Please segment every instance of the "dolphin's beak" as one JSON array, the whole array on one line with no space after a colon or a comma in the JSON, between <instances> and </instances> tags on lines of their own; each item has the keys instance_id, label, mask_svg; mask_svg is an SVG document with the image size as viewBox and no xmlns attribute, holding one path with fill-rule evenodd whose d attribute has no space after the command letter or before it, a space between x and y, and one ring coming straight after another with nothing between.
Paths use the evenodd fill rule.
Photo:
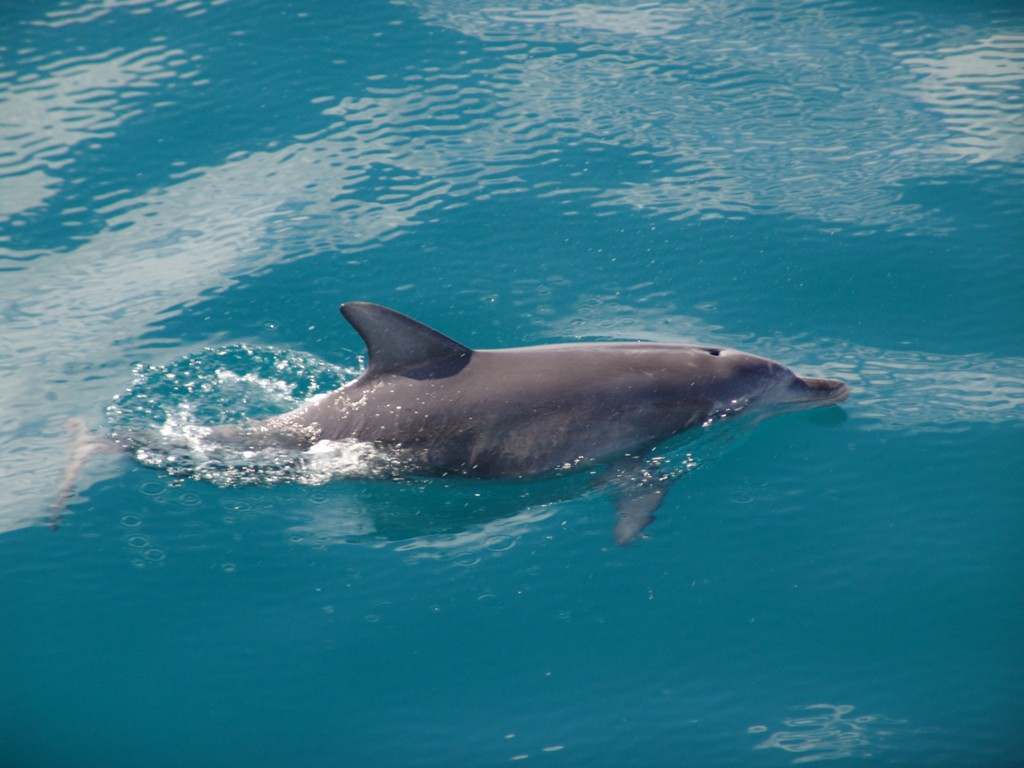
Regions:
<instances>
[{"instance_id":1,"label":"dolphin's beak","mask_svg":"<svg viewBox=\"0 0 1024 768\"><path fill-rule=\"evenodd\" d=\"M813 407L832 405L845 401L849 395L849 389L846 384L838 380L806 378L799 378L798 382L803 385L801 388L805 403Z\"/></svg>"}]
</instances>

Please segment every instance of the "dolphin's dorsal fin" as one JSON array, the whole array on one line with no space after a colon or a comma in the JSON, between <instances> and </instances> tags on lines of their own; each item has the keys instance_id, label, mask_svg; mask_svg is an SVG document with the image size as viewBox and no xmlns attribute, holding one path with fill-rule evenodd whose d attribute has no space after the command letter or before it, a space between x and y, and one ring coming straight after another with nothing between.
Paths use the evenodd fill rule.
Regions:
<instances>
[{"instance_id":1,"label":"dolphin's dorsal fin","mask_svg":"<svg viewBox=\"0 0 1024 768\"><path fill-rule=\"evenodd\" d=\"M431 328L401 313L376 304L365 302L348 302L340 305L340 311L365 341L369 353L365 377L374 377L388 374L405 376L418 379L437 378L454 375L469 362L472 350Z\"/></svg>"}]
</instances>

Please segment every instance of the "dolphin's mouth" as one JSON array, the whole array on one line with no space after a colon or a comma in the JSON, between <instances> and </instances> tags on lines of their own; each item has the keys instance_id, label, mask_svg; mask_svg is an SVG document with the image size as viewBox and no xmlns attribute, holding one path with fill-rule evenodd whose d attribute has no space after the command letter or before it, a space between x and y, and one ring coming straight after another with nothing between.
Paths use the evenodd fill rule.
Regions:
<instances>
[{"instance_id":1,"label":"dolphin's mouth","mask_svg":"<svg viewBox=\"0 0 1024 768\"><path fill-rule=\"evenodd\" d=\"M838 380L806 378L801 378L800 382L804 385L806 397L801 402L822 406L837 404L846 400L849 395L849 387L843 382Z\"/></svg>"}]
</instances>

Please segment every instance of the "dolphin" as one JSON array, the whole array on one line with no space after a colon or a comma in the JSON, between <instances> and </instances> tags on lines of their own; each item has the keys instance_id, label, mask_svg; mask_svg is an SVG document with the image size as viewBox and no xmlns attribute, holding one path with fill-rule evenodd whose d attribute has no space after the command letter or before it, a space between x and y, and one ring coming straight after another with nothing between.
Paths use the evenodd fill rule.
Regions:
<instances>
[{"instance_id":1,"label":"dolphin","mask_svg":"<svg viewBox=\"0 0 1024 768\"><path fill-rule=\"evenodd\" d=\"M651 461L657 446L720 417L749 411L762 415L839 404L850 392L842 381L800 377L779 362L724 347L645 342L569 343L501 349L472 349L395 310L367 302L347 302L339 310L365 342L368 353L366 370L355 380L290 412L246 425L224 425L213 429L212 438L248 450L272 446L305 451L321 441L356 440L392 451L409 474L482 478L527 478L597 466L615 498L617 514L615 537L620 546L634 539L652 520L669 486Z\"/></svg>"}]
</instances>

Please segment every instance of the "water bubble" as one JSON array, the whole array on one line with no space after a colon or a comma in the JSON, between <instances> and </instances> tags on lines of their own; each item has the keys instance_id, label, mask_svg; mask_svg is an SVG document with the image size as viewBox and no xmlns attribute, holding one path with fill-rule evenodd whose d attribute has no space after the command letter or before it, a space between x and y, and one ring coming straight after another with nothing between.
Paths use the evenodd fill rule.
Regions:
<instances>
[{"instance_id":1,"label":"water bubble","mask_svg":"<svg viewBox=\"0 0 1024 768\"><path fill-rule=\"evenodd\" d=\"M121 525L128 528L134 528L138 527L142 524L142 520L139 516L132 514L126 514L121 517L120 520Z\"/></svg>"}]
</instances>

